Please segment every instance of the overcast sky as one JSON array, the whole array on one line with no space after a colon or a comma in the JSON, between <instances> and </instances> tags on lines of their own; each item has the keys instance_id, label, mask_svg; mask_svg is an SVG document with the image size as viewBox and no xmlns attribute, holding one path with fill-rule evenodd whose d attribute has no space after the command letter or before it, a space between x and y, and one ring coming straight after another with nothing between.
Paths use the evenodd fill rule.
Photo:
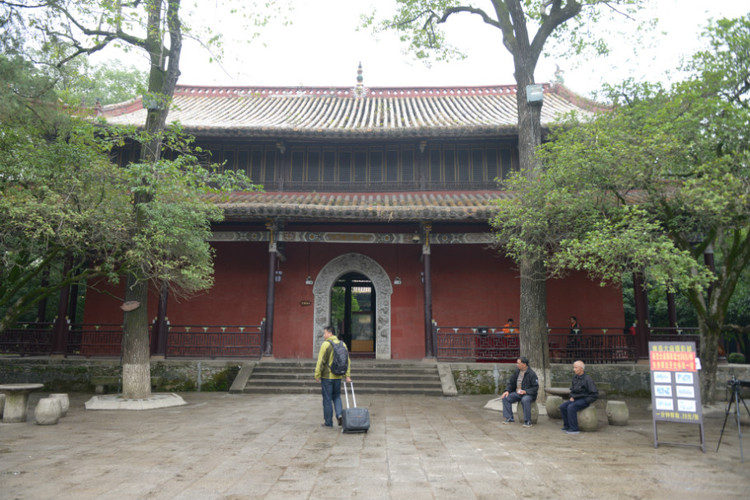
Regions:
<instances>
[{"instance_id":1,"label":"overcast sky","mask_svg":"<svg viewBox=\"0 0 750 500\"><path fill-rule=\"evenodd\" d=\"M183 51L181 84L207 85L290 86L354 86L356 79L358 62L363 64L365 86L449 86L514 84L511 58L501 44L500 31L486 25L475 15L463 14L447 24L448 40L469 54L466 60L435 64L430 67L404 53L396 35L386 34L377 38L368 31L357 31L360 14L372 11L374 4L384 16L394 0L335 0L295 1L289 27L275 21L262 30L259 39L250 44L242 43L246 30L221 9L216 0L199 0L202 9L201 18L214 27L220 26L226 41L223 67L209 61L209 54L195 43L187 43ZM612 55L591 60L541 59L535 76L537 82L553 82L556 64L562 69L565 86L580 94L589 95L605 82L615 83L630 75L638 79L663 80L665 71L676 68L680 59L700 48L700 34L709 18L738 17L750 11L750 2L743 0L651 0L652 6L641 14L644 19L659 18L659 27L650 35L643 38L639 55L634 54L633 43L617 32L619 27L634 33L637 22L623 21L611 29Z\"/></svg>"}]
</instances>

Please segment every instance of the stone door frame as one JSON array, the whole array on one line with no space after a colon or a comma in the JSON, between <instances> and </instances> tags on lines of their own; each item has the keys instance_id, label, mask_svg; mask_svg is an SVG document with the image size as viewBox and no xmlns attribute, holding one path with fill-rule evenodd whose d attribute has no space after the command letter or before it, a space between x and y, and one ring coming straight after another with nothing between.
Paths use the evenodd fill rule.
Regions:
<instances>
[{"instance_id":1,"label":"stone door frame","mask_svg":"<svg viewBox=\"0 0 750 500\"><path fill-rule=\"evenodd\" d=\"M330 323L330 297L331 289L339 278L347 273L354 272L364 275L371 281L376 294L375 329L375 353L376 359L391 359L391 297L393 290L390 279L383 267L370 257L357 253L347 253L334 258L325 265L317 276L313 286L314 308L313 348L312 357L316 359L323 340L323 328Z\"/></svg>"}]
</instances>

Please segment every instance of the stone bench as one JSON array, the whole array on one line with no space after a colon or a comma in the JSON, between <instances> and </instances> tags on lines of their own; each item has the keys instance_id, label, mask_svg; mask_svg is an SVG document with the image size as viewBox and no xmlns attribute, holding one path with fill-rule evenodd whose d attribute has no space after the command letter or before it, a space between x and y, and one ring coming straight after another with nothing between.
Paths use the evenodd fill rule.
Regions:
<instances>
[{"instance_id":1,"label":"stone bench","mask_svg":"<svg viewBox=\"0 0 750 500\"><path fill-rule=\"evenodd\" d=\"M598 427L598 412L595 403L577 413L579 430L589 432L597 431ZM560 410L560 406L563 402L562 396L550 395L552 396L547 396L546 407L548 418L555 419L562 419L562 415Z\"/></svg>"},{"instance_id":2,"label":"stone bench","mask_svg":"<svg viewBox=\"0 0 750 500\"><path fill-rule=\"evenodd\" d=\"M525 422L523 407L523 405L519 402L514 403L515 409L515 415L516 421L521 422ZM533 401L531 404L531 423L535 426L538 422L539 411L537 402Z\"/></svg>"},{"instance_id":3,"label":"stone bench","mask_svg":"<svg viewBox=\"0 0 750 500\"><path fill-rule=\"evenodd\" d=\"M609 425L625 426L628 422L629 416L629 411L626 402L623 401L609 400L606 405L606 413Z\"/></svg>"},{"instance_id":4,"label":"stone bench","mask_svg":"<svg viewBox=\"0 0 750 500\"><path fill-rule=\"evenodd\" d=\"M598 430L598 412L595 405L591 403L591 405L578 412L577 416L578 422L579 430L585 432L594 432Z\"/></svg>"},{"instance_id":5,"label":"stone bench","mask_svg":"<svg viewBox=\"0 0 750 500\"><path fill-rule=\"evenodd\" d=\"M119 376L93 376L90 380L91 384L95 386L95 392L98 394L103 394L107 393L109 388L114 387L118 387L121 385ZM161 377L155 376L151 378L151 388L156 389L161 383Z\"/></svg>"},{"instance_id":6,"label":"stone bench","mask_svg":"<svg viewBox=\"0 0 750 500\"><path fill-rule=\"evenodd\" d=\"M558 395L549 395L547 397L545 405L548 418L557 419L561 419L562 417L560 410L560 406L563 402L563 398Z\"/></svg>"}]
</instances>

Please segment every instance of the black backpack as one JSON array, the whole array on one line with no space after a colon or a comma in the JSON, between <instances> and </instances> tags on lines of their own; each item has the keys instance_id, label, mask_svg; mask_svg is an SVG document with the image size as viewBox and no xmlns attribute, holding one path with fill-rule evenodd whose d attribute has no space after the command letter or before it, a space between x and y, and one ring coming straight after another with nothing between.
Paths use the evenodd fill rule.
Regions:
<instances>
[{"instance_id":1,"label":"black backpack","mask_svg":"<svg viewBox=\"0 0 750 500\"><path fill-rule=\"evenodd\" d=\"M339 376L346 374L348 367L348 351L344 342L342 340L337 344L329 339L328 342L333 346L333 354L332 361L329 367L332 373Z\"/></svg>"}]
</instances>

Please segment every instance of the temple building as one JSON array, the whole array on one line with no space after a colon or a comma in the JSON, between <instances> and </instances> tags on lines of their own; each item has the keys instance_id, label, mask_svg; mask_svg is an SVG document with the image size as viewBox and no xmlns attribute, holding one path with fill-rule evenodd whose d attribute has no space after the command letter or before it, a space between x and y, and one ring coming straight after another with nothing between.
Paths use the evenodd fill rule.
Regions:
<instances>
[{"instance_id":1,"label":"temple building","mask_svg":"<svg viewBox=\"0 0 750 500\"><path fill-rule=\"evenodd\" d=\"M518 168L516 86L365 88L360 81L355 87L220 87L178 86L168 120L177 122L226 169L243 170L263 191L239 192L215 200L224 210L226 220L214 226L211 243L216 252L214 287L185 301L155 291L148 305L154 324L151 349L156 356L273 356L277 358L312 358L317 354L324 326L332 323L355 357L383 359L417 359L441 356L440 349L466 348L437 338L470 331L503 338L491 345L517 349L517 334L499 335L508 318L519 319L520 288L518 267L495 247L489 223L496 199L508 196L496 182ZM587 326L623 328L624 316L621 289L595 284L580 272L547 282L549 327L566 327L572 314ZM573 111L591 114L597 106L560 86L545 84L541 123L545 131L560 115ZM114 296L88 291L83 322L89 325L121 324L120 303ZM146 120L141 99L102 108L108 123L141 126ZM116 354L119 344L105 340L102 327L84 334L83 355ZM137 159L138 150L125 148L119 152L121 164ZM471 357L482 358L473 342Z\"/></svg>"}]
</instances>

